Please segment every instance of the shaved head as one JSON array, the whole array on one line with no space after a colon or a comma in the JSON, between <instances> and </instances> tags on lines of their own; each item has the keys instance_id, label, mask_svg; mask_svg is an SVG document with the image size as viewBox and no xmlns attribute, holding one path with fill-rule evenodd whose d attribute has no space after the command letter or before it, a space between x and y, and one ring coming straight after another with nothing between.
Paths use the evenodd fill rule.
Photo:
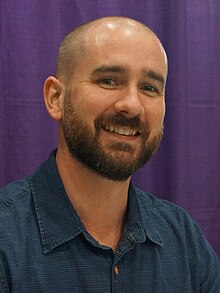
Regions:
<instances>
[{"instance_id":1,"label":"shaved head","mask_svg":"<svg viewBox=\"0 0 220 293\"><path fill-rule=\"evenodd\" d=\"M86 23L78 27L71 32L66 36L61 44L58 55L56 66L56 77L64 82L68 82L68 80L74 72L74 68L79 61L84 57L85 57L90 47L89 44L89 39L92 37L94 41L98 43L105 41L108 32L117 38L117 35L115 35L117 29L124 29L128 34L131 32L145 33L147 35L151 35L156 39L164 54L164 58L166 59L166 54L164 49L162 45L157 37L153 31L144 24L135 20L125 17L120 17L117 16L113 17L107 17L94 20Z\"/></svg>"}]
</instances>

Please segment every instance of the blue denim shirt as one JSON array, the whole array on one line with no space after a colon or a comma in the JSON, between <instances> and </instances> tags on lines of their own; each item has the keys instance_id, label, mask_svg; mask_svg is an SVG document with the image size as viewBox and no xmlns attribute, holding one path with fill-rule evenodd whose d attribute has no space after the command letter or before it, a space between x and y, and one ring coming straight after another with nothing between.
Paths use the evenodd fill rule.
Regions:
<instances>
[{"instance_id":1,"label":"blue denim shirt","mask_svg":"<svg viewBox=\"0 0 220 293\"><path fill-rule=\"evenodd\" d=\"M25 178L9 185L0 191L0 292L43 293L68 293L72 292L107 293L114 292L127 293L132 292L143 293L182 293L193 292L216 293L220 292L220 268L218 260L214 252L205 239L198 225L189 217L185 211L171 203L160 200L131 186L129 190L129 196L128 213L124 230L118 247L115 253L108 247L101 245L87 232L70 202L67 196L58 172L55 159L55 152L53 152L48 161L43 164L34 175Z\"/></svg>"}]
</instances>

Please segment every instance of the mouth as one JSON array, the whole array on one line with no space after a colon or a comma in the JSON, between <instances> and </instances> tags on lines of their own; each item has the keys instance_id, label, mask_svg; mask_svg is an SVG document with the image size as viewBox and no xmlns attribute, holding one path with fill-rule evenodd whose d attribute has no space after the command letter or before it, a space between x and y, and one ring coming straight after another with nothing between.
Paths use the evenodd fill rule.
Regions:
<instances>
[{"instance_id":1,"label":"mouth","mask_svg":"<svg viewBox=\"0 0 220 293\"><path fill-rule=\"evenodd\" d=\"M134 129L122 127L111 125L103 125L102 128L106 131L118 134L118 135L129 136L136 136L140 135L140 131L138 129Z\"/></svg>"}]
</instances>

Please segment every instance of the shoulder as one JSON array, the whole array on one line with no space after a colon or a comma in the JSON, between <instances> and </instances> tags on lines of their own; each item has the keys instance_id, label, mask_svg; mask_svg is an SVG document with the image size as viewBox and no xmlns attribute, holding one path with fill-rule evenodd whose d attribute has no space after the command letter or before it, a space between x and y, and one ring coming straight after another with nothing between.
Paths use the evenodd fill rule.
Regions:
<instances>
[{"instance_id":1,"label":"shoulder","mask_svg":"<svg viewBox=\"0 0 220 293\"><path fill-rule=\"evenodd\" d=\"M27 227L31 226L32 218L34 218L34 212L33 204L31 187L30 182L31 177L26 177L22 179L11 183L7 185L0 190L0 236L1 234L0 243L0 249L4 248L8 250L10 245L13 245L20 237L20 236L26 233Z\"/></svg>"},{"instance_id":2,"label":"shoulder","mask_svg":"<svg viewBox=\"0 0 220 293\"><path fill-rule=\"evenodd\" d=\"M184 259L189 263L192 268L191 274L195 279L199 276L201 283L208 284L203 286L206 288L211 288L211 283L219 286L220 282L220 265L217 257L213 249L205 237L205 236L197 222L188 214L188 212L179 206L169 201L160 199L151 194L144 192L138 188L134 188L139 202L142 216L145 222L149 222L150 221L161 237L163 244L163 250L169 252L169 258L176 257L178 252L179 254L184 255ZM205 292L212 292L208 290Z\"/></svg>"},{"instance_id":3,"label":"shoulder","mask_svg":"<svg viewBox=\"0 0 220 293\"><path fill-rule=\"evenodd\" d=\"M0 258L0 279L5 289L7 287L6 276L10 276L9 268L9 264L16 263L15 259L21 256L23 259L27 250L27 238L32 232L34 228L33 221L34 216L32 206L32 194L30 182L31 177L29 176L17 181L11 183L0 189Z\"/></svg>"},{"instance_id":4,"label":"shoulder","mask_svg":"<svg viewBox=\"0 0 220 293\"><path fill-rule=\"evenodd\" d=\"M198 224L189 214L186 210L178 205L171 202L167 200L161 199L157 197L150 193L147 193L137 188L135 188L141 211L143 218L149 218L154 224L158 231L166 237L166 233L171 233L171 234L175 233L175 235L179 234L185 241L189 239L195 239L195 234L199 237L203 234Z\"/></svg>"},{"instance_id":5,"label":"shoulder","mask_svg":"<svg viewBox=\"0 0 220 293\"><path fill-rule=\"evenodd\" d=\"M33 210L33 206L32 193L30 181L32 176L29 176L24 178L17 181L11 183L0 189L0 233L2 236L0 242L2 243L3 239L5 239L16 236L18 232L24 228L24 221L28 222L28 220Z\"/></svg>"},{"instance_id":6,"label":"shoulder","mask_svg":"<svg viewBox=\"0 0 220 293\"><path fill-rule=\"evenodd\" d=\"M135 188L136 193L139 203L140 211L142 218L145 223L151 222L160 235L163 242L165 246L169 246L176 245L176 247L182 247L187 251L188 255L193 254L197 251L198 257L202 256L198 254L205 252L205 250L212 254L214 252L210 245L206 239L203 232L198 224L188 213L188 212L181 207L169 201L160 199L151 194L144 192L137 188Z\"/></svg>"},{"instance_id":7,"label":"shoulder","mask_svg":"<svg viewBox=\"0 0 220 293\"><path fill-rule=\"evenodd\" d=\"M182 243L183 245L187 245L187 238L192 234L195 238L195 232L200 235L200 229L198 225L191 217L186 210L179 206L171 202L166 200L160 199L152 194L143 191L138 188L133 187L133 193L136 198L136 201L139 207L139 212L145 227L148 227L150 223L160 235L163 242L165 243L171 241L172 236L175 241L178 234L178 239L186 243Z\"/></svg>"},{"instance_id":8,"label":"shoulder","mask_svg":"<svg viewBox=\"0 0 220 293\"><path fill-rule=\"evenodd\" d=\"M146 210L160 214L167 215L165 216L179 217L177 216L189 217L189 216L186 210L170 201L162 199L161 199L150 193L145 192L140 189L136 187L134 187L135 192L138 198L139 203L142 210Z\"/></svg>"},{"instance_id":9,"label":"shoulder","mask_svg":"<svg viewBox=\"0 0 220 293\"><path fill-rule=\"evenodd\" d=\"M30 184L31 176L28 176L24 178L13 182L0 189L0 215L5 210L9 209L10 207L31 194L31 189Z\"/></svg>"}]
</instances>

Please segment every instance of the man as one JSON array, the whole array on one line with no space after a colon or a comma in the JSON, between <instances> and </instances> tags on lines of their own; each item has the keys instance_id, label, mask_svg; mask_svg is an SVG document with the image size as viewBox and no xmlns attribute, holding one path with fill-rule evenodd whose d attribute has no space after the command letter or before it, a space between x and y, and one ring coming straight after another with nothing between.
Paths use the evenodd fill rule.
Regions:
<instances>
[{"instance_id":1,"label":"man","mask_svg":"<svg viewBox=\"0 0 220 293\"><path fill-rule=\"evenodd\" d=\"M156 150L162 137L165 108L165 86L167 74L167 60L165 52L159 40L151 30L139 22L127 18L117 17L109 17L90 22L76 29L65 38L60 48L57 62L56 75L46 78L44 89L45 103L50 116L58 122L58 147L36 173L6 187L1 191L0 220L0 292L103 292L130 292L175 293L198 292L215 293L220 292L220 268L218 259L197 225L182 209L169 202L160 200L135 188L130 182L131 176L136 170L143 166Z\"/></svg>"}]
</instances>

